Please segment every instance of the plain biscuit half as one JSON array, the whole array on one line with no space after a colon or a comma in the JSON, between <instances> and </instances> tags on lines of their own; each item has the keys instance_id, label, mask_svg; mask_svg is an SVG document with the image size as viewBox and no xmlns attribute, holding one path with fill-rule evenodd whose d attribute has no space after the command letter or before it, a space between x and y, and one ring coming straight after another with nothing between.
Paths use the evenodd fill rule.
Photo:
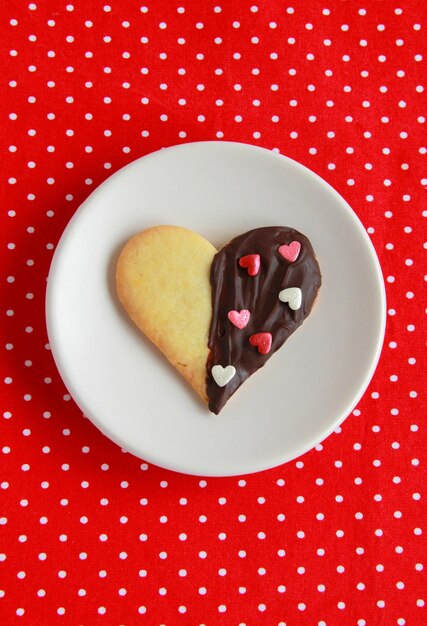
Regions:
<instances>
[{"instance_id":1,"label":"plain biscuit half","mask_svg":"<svg viewBox=\"0 0 427 626\"><path fill-rule=\"evenodd\" d=\"M170 362L194 388L206 404L208 400L206 390L206 365L209 353L208 338L212 312L212 302L210 278L210 271L213 259L217 251L211 243L193 231L177 226L158 226L146 230L131 238L121 252L116 268L116 286L119 299L134 323L164 354Z\"/></svg>"}]
</instances>

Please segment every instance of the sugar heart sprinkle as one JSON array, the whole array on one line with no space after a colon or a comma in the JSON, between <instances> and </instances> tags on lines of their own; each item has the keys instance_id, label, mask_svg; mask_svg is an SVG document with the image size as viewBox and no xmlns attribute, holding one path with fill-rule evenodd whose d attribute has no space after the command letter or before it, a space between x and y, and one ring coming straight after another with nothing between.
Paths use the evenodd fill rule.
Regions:
<instances>
[{"instance_id":1,"label":"sugar heart sprinkle","mask_svg":"<svg viewBox=\"0 0 427 626\"><path fill-rule=\"evenodd\" d=\"M301 248L300 242L296 241L292 241L289 245L285 244L281 245L278 250L282 257L291 263L295 262L299 255Z\"/></svg>"},{"instance_id":2,"label":"sugar heart sprinkle","mask_svg":"<svg viewBox=\"0 0 427 626\"><path fill-rule=\"evenodd\" d=\"M233 325L239 329L242 329L246 327L249 321L250 317L250 311L245 309L239 311L233 310L229 311L228 318Z\"/></svg>"},{"instance_id":3,"label":"sugar heart sprinkle","mask_svg":"<svg viewBox=\"0 0 427 626\"><path fill-rule=\"evenodd\" d=\"M271 333L265 332L260 332L250 336L249 341L251 345L257 347L260 354L265 355L269 353L271 348L272 342L272 337Z\"/></svg>"},{"instance_id":4,"label":"sugar heart sprinkle","mask_svg":"<svg viewBox=\"0 0 427 626\"><path fill-rule=\"evenodd\" d=\"M239 265L243 268L247 268L248 273L251 277L255 276L259 273L260 267L260 255L256 254L252 254L241 257L239 260Z\"/></svg>"},{"instance_id":5,"label":"sugar heart sprinkle","mask_svg":"<svg viewBox=\"0 0 427 626\"><path fill-rule=\"evenodd\" d=\"M212 375L215 381L218 386L223 387L233 378L236 373L235 367L231 365L224 367L220 365L214 365L211 370Z\"/></svg>"},{"instance_id":6,"label":"sugar heart sprinkle","mask_svg":"<svg viewBox=\"0 0 427 626\"><path fill-rule=\"evenodd\" d=\"M280 291L279 295L279 299L284 303L288 303L290 308L293 310L297 310L301 307L302 301L302 293L300 288L295 287L291 287Z\"/></svg>"}]
</instances>

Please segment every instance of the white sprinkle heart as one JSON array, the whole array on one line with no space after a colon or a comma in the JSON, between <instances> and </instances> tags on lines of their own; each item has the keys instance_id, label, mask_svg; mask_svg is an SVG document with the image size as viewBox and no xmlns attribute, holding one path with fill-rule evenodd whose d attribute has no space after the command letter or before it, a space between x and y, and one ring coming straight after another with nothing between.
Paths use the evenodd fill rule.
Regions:
<instances>
[{"instance_id":1,"label":"white sprinkle heart","mask_svg":"<svg viewBox=\"0 0 427 626\"><path fill-rule=\"evenodd\" d=\"M279 298L282 302L287 303L292 310L297 310L301 307L302 301L302 293L300 288L295 287L291 287L283 290L279 292Z\"/></svg>"},{"instance_id":2,"label":"white sprinkle heart","mask_svg":"<svg viewBox=\"0 0 427 626\"><path fill-rule=\"evenodd\" d=\"M231 365L224 367L220 365L214 365L211 370L212 375L214 379L218 386L223 387L233 378L236 373L235 367Z\"/></svg>"}]
</instances>

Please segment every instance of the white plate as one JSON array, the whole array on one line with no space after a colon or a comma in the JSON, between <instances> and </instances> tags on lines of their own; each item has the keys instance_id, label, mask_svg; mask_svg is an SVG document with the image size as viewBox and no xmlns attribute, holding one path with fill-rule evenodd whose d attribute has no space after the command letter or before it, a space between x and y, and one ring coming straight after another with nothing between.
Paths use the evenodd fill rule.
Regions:
<instances>
[{"instance_id":1,"label":"white plate","mask_svg":"<svg viewBox=\"0 0 427 626\"><path fill-rule=\"evenodd\" d=\"M197 475L225 476L255 472L289 461L315 446L341 423L365 391L379 358L385 328L385 297L381 270L373 247L360 221L340 195L318 176L289 158L250 145L224 142L199 142L164 149L133 162L106 180L82 205L68 225L55 252L49 276L47 296L47 320L50 343L59 372L76 403L103 433L133 454L165 468ZM200 233L218 248L236 235L258 226L279 225L294 227L309 237L317 254L324 281L312 314L272 359L240 388L218 417L208 412L188 385L126 317L116 299L114 287L115 264L121 247L134 233L156 224L178 224Z\"/></svg>"}]
</instances>

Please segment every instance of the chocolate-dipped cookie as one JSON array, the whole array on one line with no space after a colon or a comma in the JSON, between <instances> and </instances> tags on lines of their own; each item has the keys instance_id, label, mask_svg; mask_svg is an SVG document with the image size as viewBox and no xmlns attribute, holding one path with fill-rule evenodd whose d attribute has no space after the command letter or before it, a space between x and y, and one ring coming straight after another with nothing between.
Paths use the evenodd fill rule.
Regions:
<instances>
[{"instance_id":1,"label":"chocolate-dipped cookie","mask_svg":"<svg viewBox=\"0 0 427 626\"><path fill-rule=\"evenodd\" d=\"M132 320L159 348L197 392L213 413L219 413L231 396L246 379L264 364L309 315L321 284L321 274L312 246L306 237L294 229L283 227L267 227L255 229L235 238L218 251L204 238L189 230L173 226L158 226L137 234L124 247L117 262L116 281L118 297Z\"/></svg>"}]
</instances>

